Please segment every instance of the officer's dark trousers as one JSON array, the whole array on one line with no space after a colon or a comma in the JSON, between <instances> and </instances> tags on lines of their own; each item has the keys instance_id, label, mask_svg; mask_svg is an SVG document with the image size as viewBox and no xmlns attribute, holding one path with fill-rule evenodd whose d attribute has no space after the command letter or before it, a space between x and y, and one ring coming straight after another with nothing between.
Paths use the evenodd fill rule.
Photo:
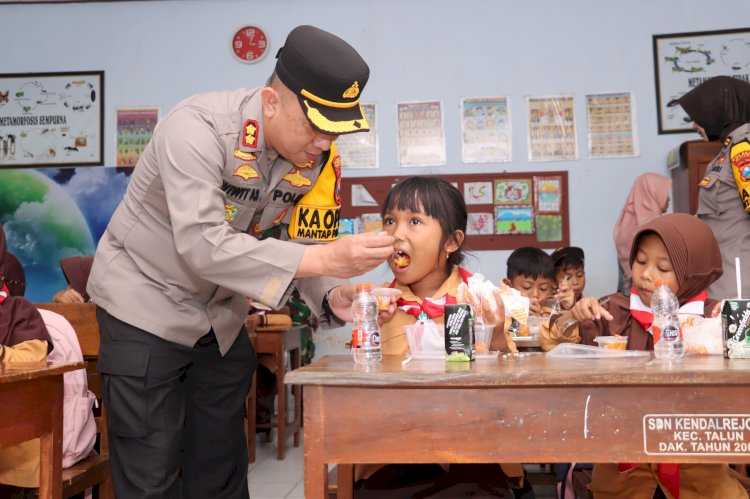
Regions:
<instances>
[{"instance_id":1,"label":"officer's dark trousers","mask_svg":"<svg viewBox=\"0 0 750 499\"><path fill-rule=\"evenodd\" d=\"M100 308L96 308L101 338L98 368L102 375L103 395L108 421L110 460L115 491L118 498L129 499L161 498L238 499L249 497L247 482L248 462L243 420L243 409L257 360L244 327L225 356L221 357L213 331L202 337L192 349L162 339L116 319Z\"/></svg>"}]
</instances>

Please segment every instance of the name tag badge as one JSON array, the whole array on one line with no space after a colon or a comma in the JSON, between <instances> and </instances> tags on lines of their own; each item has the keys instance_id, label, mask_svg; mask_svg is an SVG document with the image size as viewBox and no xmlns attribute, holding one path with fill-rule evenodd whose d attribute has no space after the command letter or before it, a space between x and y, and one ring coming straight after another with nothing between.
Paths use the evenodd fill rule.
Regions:
<instances>
[{"instance_id":1,"label":"name tag badge","mask_svg":"<svg viewBox=\"0 0 750 499\"><path fill-rule=\"evenodd\" d=\"M289 229L289 233L292 238L299 239L313 239L320 242L326 242L333 241L338 237L338 233L340 214L340 206L324 207L320 207L305 205L296 205Z\"/></svg>"}]
</instances>

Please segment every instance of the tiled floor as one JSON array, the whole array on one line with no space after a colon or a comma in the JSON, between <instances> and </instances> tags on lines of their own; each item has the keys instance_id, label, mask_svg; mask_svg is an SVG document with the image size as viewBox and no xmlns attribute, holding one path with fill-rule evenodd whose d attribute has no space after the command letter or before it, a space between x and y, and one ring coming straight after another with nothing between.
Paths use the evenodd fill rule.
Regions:
<instances>
[{"instance_id":1,"label":"tiled floor","mask_svg":"<svg viewBox=\"0 0 750 499\"><path fill-rule=\"evenodd\" d=\"M304 434L301 440L301 444L298 448L293 447L291 437L286 441L286 458L282 461L277 460L275 437L272 442L268 443L260 435L256 440L256 461L250 465L248 477L250 495L251 499L304 499L304 484L303 480L304 462L303 446L304 442ZM537 499L555 499L555 495L553 485L535 485L534 489ZM472 494L473 497L491 497L478 494ZM539 468L526 466L534 470ZM439 497L448 497L441 494Z\"/></svg>"}]
</instances>

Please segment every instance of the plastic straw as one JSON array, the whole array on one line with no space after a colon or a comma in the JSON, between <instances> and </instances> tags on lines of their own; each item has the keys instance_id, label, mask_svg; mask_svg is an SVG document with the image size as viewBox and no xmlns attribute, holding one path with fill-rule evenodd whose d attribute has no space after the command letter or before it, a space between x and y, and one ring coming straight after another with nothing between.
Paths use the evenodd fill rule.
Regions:
<instances>
[{"instance_id":1,"label":"plastic straw","mask_svg":"<svg viewBox=\"0 0 750 499\"><path fill-rule=\"evenodd\" d=\"M737 298L742 300L742 284L741 277L740 258L735 256L736 283L737 289Z\"/></svg>"}]
</instances>

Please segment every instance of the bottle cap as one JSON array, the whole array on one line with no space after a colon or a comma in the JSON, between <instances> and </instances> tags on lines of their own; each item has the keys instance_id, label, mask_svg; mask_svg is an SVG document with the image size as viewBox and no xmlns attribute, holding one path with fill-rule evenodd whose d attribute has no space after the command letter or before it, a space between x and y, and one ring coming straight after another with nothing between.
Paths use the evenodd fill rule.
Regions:
<instances>
[{"instance_id":1,"label":"bottle cap","mask_svg":"<svg viewBox=\"0 0 750 499\"><path fill-rule=\"evenodd\" d=\"M658 287L662 285L667 285L668 281L664 279L658 279L654 281L655 287Z\"/></svg>"},{"instance_id":2,"label":"bottle cap","mask_svg":"<svg viewBox=\"0 0 750 499\"><path fill-rule=\"evenodd\" d=\"M373 287L370 283L361 283L355 285L355 289L357 292L366 291L371 291Z\"/></svg>"}]
</instances>

